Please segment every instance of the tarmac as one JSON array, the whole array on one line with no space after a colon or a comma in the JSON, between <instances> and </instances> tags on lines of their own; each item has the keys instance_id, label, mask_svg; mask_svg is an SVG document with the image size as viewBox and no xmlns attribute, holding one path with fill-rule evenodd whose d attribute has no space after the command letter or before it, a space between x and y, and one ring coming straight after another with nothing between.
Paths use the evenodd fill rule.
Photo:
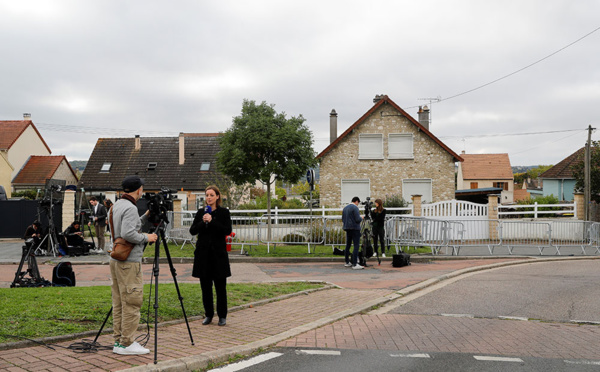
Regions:
<instances>
[{"instance_id":1,"label":"tarmac","mask_svg":"<svg viewBox=\"0 0 600 372\"><path fill-rule=\"evenodd\" d=\"M365 348L412 351L483 352L506 355L524 355L558 358L600 359L594 349L600 337L597 325L548 324L488 319L471 319L471 323L462 318L385 314L385 305L398 305L433 290L447 282L478 271L512 265L561 259L595 259L595 257L529 257L501 256L448 258L412 255L412 266L393 268L388 257L379 266L374 259L369 260L370 266L361 271L344 267L343 258L305 259L252 258L231 252L232 275L228 283L248 283L294 281L313 281L327 283L324 288L230 309L226 326L218 327L215 322L207 326L201 326L202 314L187 314L195 343L191 344L185 323L177 322L161 325L158 330L157 361L154 365L154 333L146 346L152 353L141 356L125 356L113 354L111 349L89 353L76 353L66 347L83 339L93 339L96 332L42 340L62 347L49 348L26 342L0 345L0 371L182 371L197 370L272 347L321 347L354 349ZM110 285L108 258L102 255L67 258L73 263L78 286ZM8 287L13 280L19 262L9 252L22 242L0 241L0 287ZM198 283L192 276L190 259L176 259L174 264L179 283ZM39 266L42 277L49 278L58 258L39 259ZM173 281L166 265L162 265L158 283ZM102 345L112 345L112 335L103 333L97 341ZM149 283L152 265L147 262L144 267L144 281Z\"/></svg>"}]
</instances>

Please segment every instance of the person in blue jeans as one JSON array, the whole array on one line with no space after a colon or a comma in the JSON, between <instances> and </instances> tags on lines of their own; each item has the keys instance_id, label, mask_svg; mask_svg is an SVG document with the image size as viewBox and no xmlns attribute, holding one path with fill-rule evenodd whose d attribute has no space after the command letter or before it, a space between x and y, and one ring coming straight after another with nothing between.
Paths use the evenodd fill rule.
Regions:
<instances>
[{"instance_id":1,"label":"person in blue jeans","mask_svg":"<svg viewBox=\"0 0 600 372\"><path fill-rule=\"evenodd\" d=\"M345 264L346 267L351 267L356 270L363 269L364 267L358 264L358 255L360 240L360 224L362 220L359 210L358 205L360 203L360 199L356 196L352 198L352 203L348 204L343 210L342 215L343 228L346 233ZM348 260L350 255L349 250L352 243L354 243L354 248L351 262Z\"/></svg>"}]
</instances>

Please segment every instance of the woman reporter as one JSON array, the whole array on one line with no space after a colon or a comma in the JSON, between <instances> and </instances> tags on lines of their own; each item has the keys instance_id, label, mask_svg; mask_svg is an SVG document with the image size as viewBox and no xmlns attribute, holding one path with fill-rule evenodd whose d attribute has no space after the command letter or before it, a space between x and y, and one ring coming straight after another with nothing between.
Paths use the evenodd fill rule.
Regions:
<instances>
[{"instance_id":1,"label":"woman reporter","mask_svg":"<svg viewBox=\"0 0 600 372\"><path fill-rule=\"evenodd\" d=\"M203 304L205 311L205 318L202 324L207 325L211 323L214 315L213 294L212 288L214 283L217 301L217 314L219 318L218 325L222 326L226 325L227 309L227 302L226 279L231 273L226 244L226 236L232 232L232 224L229 210L221 206L221 195L219 190L216 186L212 185L205 190L206 208L198 211L189 230L192 235L198 235L194 259L192 276L200 279Z\"/></svg>"},{"instance_id":2,"label":"woman reporter","mask_svg":"<svg viewBox=\"0 0 600 372\"><path fill-rule=\"evenodd\" d=\"M377 252L378 250L378 239L380 240L381 248L381 257L385 257L385 223L386 211L383 207L383 203L381 199L375 199L375 209L371 213L373 221L372 229L372 233L374 238L374 251Z\"/></svg>"}]
</instances>

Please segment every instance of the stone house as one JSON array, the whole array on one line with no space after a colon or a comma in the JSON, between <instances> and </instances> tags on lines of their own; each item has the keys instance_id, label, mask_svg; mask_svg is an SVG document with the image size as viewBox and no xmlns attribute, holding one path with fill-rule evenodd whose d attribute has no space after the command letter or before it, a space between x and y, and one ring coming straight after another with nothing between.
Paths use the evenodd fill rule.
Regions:
<instances>
[{"instance_id":1,"label":"stone house","mask_svg":"<svg viewBox=\"0 0 600 372\"><path fill-rule=\"evenodd\" d=\"M321 205L336 206L344 205L350 202L353 196L359 196L363 202L368 195L373 199L394 195L401 195L409 203L413 194L421 195L424 202L434 202L453 199L455 188L455 163L464 160L429 131L429 111L426 106L418 112L421 123L409 115L386 95L377 95L374 100L374 105L342 134L337 138L337 114L334 109L330 115L331 137L331 144L316 157L320 160L320 189Z\"/></svg>"},{"instance_id":2,"label":"stone house","mask_svg":"<svg viewBox=\"0 0 600 372\"><path fill-rule=\"evenodd\" d=\"M511 165L508 154L504 153L496 154L465 154L464 151L461 155L464 161L458 164L457 183L457 190L475 192L481 189L497 188L501 196L501 204L514 203L514 178Z\"/></svg>"},{"instance_id":3,"label":"stone house","mask_svg":"<svg viewBox=\"0 0 600 372\"><path fill-rule=\"evenodd\" d=\"M6 121L0 121L0 160L0 183L6 191L8 197L10 198L12 193L12 181L28 161L31 155L50 155L52 152L33 123L29 114L24 114L24 120Z\"/></svg>"}]
</instances>

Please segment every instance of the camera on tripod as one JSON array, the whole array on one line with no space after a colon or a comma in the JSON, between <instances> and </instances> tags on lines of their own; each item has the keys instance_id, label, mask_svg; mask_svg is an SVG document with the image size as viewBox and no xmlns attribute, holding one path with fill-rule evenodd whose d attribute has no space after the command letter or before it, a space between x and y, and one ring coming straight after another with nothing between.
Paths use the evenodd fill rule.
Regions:
<instances>
[{"instance_id":1,"label":"camera on tripod","mask_svg":"<svg viewBox=\"0 0 600 372\"><path fill-rule=\"evenodd\" d=\"M373 204L374 203L369 200L371 199L370 197L366 197L366 199L364 202L360 203L365 206L365 217L366 219L370 218L371 209Z\"/></svg>"},{"instance_id":2,"label":"camera on tripod","mask_svg":"<svg viewBox=\"0 0 600 372\"><path fill-rule=\"evenodd\" d=\"M154 224L158 224L162 221L169 223L167 213L169 211L173 211L173 199L177 197L172 195L173 191L163 186L160 191L156 193L148 192L144 194L144 197L147 201L147 206L150 213L149 217L149 221Z\"/></svg>"}]
</instances>

